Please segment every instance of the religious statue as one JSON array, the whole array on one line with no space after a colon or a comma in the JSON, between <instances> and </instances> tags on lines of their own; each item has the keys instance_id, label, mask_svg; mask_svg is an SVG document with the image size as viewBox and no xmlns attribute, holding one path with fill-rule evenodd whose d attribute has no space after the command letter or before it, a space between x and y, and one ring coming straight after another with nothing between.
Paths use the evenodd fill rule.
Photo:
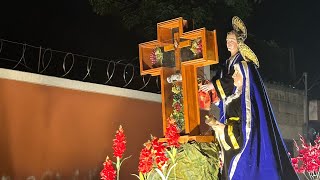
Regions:
<instances>
[{"instance_id":1,"label":"religious statue","mask_svg":"<svg viewBox=\"0 0 320 180\"><path fill-rule=\"evenodd\" d=\"M211 91L219 97L214 99L215 103L220 109L220 117L218 121L211 117L207 117L206 123L212 127L215 132L218 141L221 147L222 157L221 157L223 165L222 170L221 179L248 180L248 179L267 180L281 180L285 179L292 180L299 179L292 166L285 144L278 128L266 90L258 69L259 65L259 61L253 52L244 42L247 36L247 30L244 24L239 17L232 18L233 30L227 34L226 43L228 50L231 54L230 58L226 60L224 65L217 77L215 77L207 84L200 86L200 93Z\"/></svg>"}]
</instances>

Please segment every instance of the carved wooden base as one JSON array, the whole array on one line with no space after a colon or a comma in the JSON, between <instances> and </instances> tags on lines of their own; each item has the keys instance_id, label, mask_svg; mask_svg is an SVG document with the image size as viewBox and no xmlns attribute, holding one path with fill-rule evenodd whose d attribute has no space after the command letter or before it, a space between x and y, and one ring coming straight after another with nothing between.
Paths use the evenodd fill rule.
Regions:
<instances>
[{"instance_id":1,"label":"carved wooden base","mask_svg":"<svg viewBox=\"0 0 320 180\"><path fill-rule=\"evenodd\" d=\"M183 144L188 142L190 141L205 142L211 142L215 141L215 140L214 136L195 136L183 135L185 136L180 136L179 141L179 143ZM159 141L162 142L166 142L167 140L167 138L160 138Z\"/></svg>"}]
</instances>

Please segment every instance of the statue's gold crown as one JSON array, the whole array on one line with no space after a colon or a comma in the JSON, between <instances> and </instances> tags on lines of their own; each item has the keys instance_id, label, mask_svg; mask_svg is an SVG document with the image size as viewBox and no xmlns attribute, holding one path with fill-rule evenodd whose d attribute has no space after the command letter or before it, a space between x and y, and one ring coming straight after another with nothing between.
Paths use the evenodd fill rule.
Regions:
<instances>
[{"instance_id":1,"label":"statue's gold crown","mask_svg":"<svg viewBox=\"0 0 320 180\"><path fill-rule=\"evenodd\" d=\"M245 60L248 61L252 61L258 68L259 66L259 62L257 57L250 47L249 47L243 42L246 40L247 36L247 30L245 25L241 19L239 17L235 16L232 19L232 25L234 30L237 34L238 46L240 53Z\"/></svg>"},{"instance_id":2,"label":"statue's gold crown","mask_svg":"<svg viewBox=\"0 0 320 180\"><path fill-rule=\"evenodd\" d=\"M238 36L237 39L243 42L246 40L247 36L247 30L245 25L241 19L239 17L235 16L232 19L232 25L235 32L236 30L236 32Z\"/></svg>"}]
</instances>

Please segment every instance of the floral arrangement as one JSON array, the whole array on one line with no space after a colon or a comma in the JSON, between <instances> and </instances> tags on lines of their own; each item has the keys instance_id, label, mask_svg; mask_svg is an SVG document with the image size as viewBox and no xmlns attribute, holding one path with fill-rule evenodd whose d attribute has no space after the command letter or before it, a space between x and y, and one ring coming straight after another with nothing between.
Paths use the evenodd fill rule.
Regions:
<instances>
[{"instance_id":1,"label":"floral arrangement","mask_svg":"<svg viewBox=\"0 0 320 180\"><path fill-rule=\"evenodd\" d=\"M168 118L168 124L165 135L165 140L152 136L148 142L144 143L144 147L140 153L138 169L138 175L132 174L141 180L149 180L154 179L154 180L183 179L201 179L214 180L218 178L219 167L218 166L218 153L219 149L217 144L213 143L202 143L194 142L182 144L179 143L180 133L179 135L179 130L174 119ZM114 152L113 155L117 158L117 162L112 162L108 156L103 164L104 168L100 173L101 179L106 180L115 180L115 178L119 179L120 168L123 161L129 157L123 159L123 154L126 148L126 142L124 132L121 126L120 126L113 141L113 148Z\"/></svg>"},{"instance_id":2,"label":"floral arrangement","mask_svg":"<svg viewBox=\"0 0 320 180\"><path fill-rule=\"evenodd\" d=\"M114 180L116 176L117 178L117 180L119 180L120 174L120 169L121 165L124 161L125 160L131 157L131 156L124 158L123 157L124 152L126 149L126 138L122 126L120 125L118 130L116 132L115 139L113 139L113 148L114 152L113 154L115 158L116 156L116 163L112 162L107 155L105 162L103 164L104 168L103 169L100 173L101 179L106 180ZM116 170L114 169L113 164L117 165L116 166Z\"/></svg>"},{"instance_id":3,"label":"floral arrangement","mask_svg":"<svg viewBox=\"0 0 320 180\"><path fill-rule=\"evenodd\" d=\"M304 174L307 179L320 179L320 174L319 170L320 166L320 139L319 135L314 141L314 145L306 143L305 139L300 135L301 146L300 148L295 140L295 146L297 150L298 154L298 156L291 159L292 164L296 172L300 174Z\"/></svg>"},{"instance_id":4,"label":"floral arrangement","mask_svg":"<svg viewBox=\"0 0 320 180\"><path fill-rule=\"evenodd\" d=\"M157 47L153 49L150 55L150 58L152 65L160 65L160 66L162 65L163 57L163 53L161 49L162 48Z\"/></svg>"},{"instance_id":5,"label":"floral arrangement","mask_svg":"<svg viewBox=\"0 0 320 180\"><path fill-rule=\"evenodd\" d=\"M135 175L141 180L153 179L152 175L155 171L160 176L162 180L167 180L169 177L171 171L174 170L174 176L175 174L176 158L177 150L180 146L178 140L180 136L179 131L177 127L174 119L168 118L168 125L166 129L165 137L167 142L160 142L158 138L152 136L148 142L144 143L144 147L140 153L138 171L139 169L139 176Z\"/></svg>"},{"instance_id":6,"label":"floral arrangement","mask_svg":"<svg viewBox=\"0 0 320 180\"><path fill-rule=\"evenodd\" d=\"M197 38L197 39L192 40L191 44L191 48L190 49L193 53L194 56L200 56L202 53L202 42L201 38Z\"/></svg>"},{"instance_id":7,"label":"floral arrangement","mask_svg":"<svg viewBox=\"0 0 320 180\"><path fill-rule=\"evenodd\" d=\"M182 92L182 88L180 84L176 83L172 83L173 100L172 107L173 107L173 111L170 116L171 119L175 119L177 125L180 130L180 132L184 130L184 117L182 99L183 99Z\"/></svg>"}]
</instances>

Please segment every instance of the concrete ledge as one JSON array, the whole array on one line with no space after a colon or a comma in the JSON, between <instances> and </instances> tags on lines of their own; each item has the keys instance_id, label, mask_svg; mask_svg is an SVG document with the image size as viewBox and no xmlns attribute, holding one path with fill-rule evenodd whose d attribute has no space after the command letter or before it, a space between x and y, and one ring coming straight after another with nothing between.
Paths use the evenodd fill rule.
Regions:
<instances>
[{"instance_id":1,"label":"concrete ledge","mask_svg":"<svg viewBox=\"0 0 320 180\"><path fill-rule=\"evenodd\" d=\"M148 101L157 102L161 102L161 95L159 94L151 93L128 89L97 84L72 80L61 78L49 76L37 74L25 72L0 68L0 78L25 82L42 85L70 89L89 92L104 94L130 98Z\"/></svg>"}]
</instances>

